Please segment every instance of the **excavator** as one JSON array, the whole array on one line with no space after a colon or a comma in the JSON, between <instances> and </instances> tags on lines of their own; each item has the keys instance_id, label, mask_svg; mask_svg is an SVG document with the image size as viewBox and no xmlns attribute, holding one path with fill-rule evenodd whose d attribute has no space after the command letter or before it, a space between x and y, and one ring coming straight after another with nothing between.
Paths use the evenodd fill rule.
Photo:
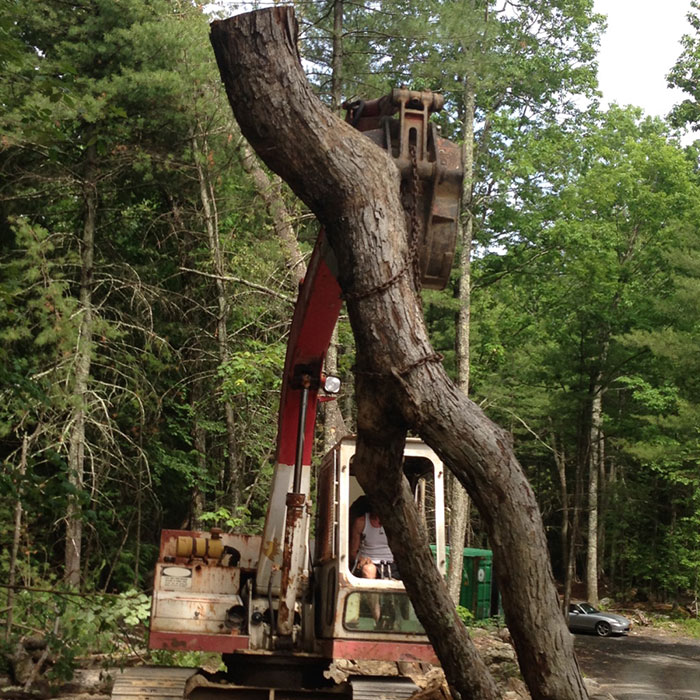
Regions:
<instances>
[{"instance_id":1,"label":"excavator","mask_svg":"<svg viewBox=\"0 0 700 700\"><path fill-rule=\"evenodd\" d=\"M321 229L299 291L289 336L279 408L276 459L263 535L227 533L215 527L208 531L163 530L155 571L149 642L151 649L221 653L226 671L208 672L202 669L145 667L129 669L115 679L112 700L230 698L345 698L359 700L381 697L404 699L418 689L408 675L397 674L334 674L330 668L341 659L355 664L383 662L403 668L401 664L437 664L437 658L413 609L402 582L392 578L367 579L354 575L349 546L352 509L363 494L354 472L355 437L346 435L322 458L312 480L312 451L318 401L335 397L340 381L323 373L323 361L343 302L336 277L337 263ZM442 289L448 281L454 255L463 171L460 147L441 137L429 116L444 106L440 94L397 88L378 100L345 103L346 120L391 154L401 174L401 194L421 284L427 288ZM417 438L407 438L402 466L432 541L438 569L445 573L444 466L433 450Z\"/></svg>"}]
</instances>

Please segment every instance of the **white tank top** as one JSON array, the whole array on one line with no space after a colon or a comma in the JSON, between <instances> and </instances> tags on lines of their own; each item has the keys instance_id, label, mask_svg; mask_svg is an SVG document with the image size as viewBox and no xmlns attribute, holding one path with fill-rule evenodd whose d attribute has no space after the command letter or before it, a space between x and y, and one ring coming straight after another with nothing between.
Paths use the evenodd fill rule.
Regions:
<instances>
[{"instance_id":1,"label":"white tank top","mask_svg":"<svg viewBox=\"0 0 700 700\"><path fill-rule=\"evenodd\" d=\"M394 558L392 553L388 545L383 526L375 527L371 524L370 517L370 513L365 513L365 524L362 533L362 537L358 553L358 557L366 557L370 559L375 563L384 562L393 562Z\"/></svg>"}]
</instances>

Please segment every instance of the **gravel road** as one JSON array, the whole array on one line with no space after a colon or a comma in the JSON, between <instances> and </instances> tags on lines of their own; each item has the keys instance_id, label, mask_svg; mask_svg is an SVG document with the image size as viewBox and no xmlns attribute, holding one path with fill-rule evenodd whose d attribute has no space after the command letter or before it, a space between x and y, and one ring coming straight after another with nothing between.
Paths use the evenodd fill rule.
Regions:
<instances>
[{"instance_id":1,"label":"gravel road","mask_svg":"<svg viewBox=\"0 0 700 700\"><path fill-rule=\"evenodd\" d=\"M622 637L601 638L594 635L575 634L575 647L580 666L585 675L595 679L618 700L700 700L700 640L675 637L648 636L643 633Z\"/></svg>"}]
</instances>

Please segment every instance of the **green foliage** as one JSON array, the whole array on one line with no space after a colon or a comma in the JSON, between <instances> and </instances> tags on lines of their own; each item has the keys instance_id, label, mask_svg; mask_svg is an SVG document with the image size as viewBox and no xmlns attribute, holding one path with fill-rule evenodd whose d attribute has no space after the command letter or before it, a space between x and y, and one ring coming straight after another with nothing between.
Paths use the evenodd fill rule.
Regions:
<instances>
[{"instance_id":1,"label":"green foliage","mask_svg":"<svg viewBox=\"0 0 700 700\"><path fill-rule=\"evenodd\" d=\"M154 650L150 652L149 661L155 665L180 667L189 668L204 668L211 672L222 671L226 670L225 664L223 663L221 655L207 652L198 652L192 651L186 652L182 652L166 650Z\"/></svg>"},{"instance_id":2,"label":"green foliage","mask_svg":"<svg viewBox=\"0 0 700 700\"><path fill-rule=\"evenodd\" d=\"M199 518L200 522L206 525L219 527L228 532L246 532L245 525L249 519L250 515L249 509L244 506L240 506L236 508L235 515L227 508L222 506L215 511L207 511L201 514Z\"/></svg>"},{"instance_id":3,"label":"green foliage","mask_svg":"<svg viewBox=\"0 0 700 700\"><path fill-rule=\"evenodd\" d=\"M459 618L464 624L468 626L472 624L474 617L472 613L469 609L459 605L456 606L456 611Z\"/></svg>"},{"instance_id":4,"label":"green foliage","mask_svg":"<svg viewBox=\"0 0 700 700\"><path fill-rule=\"evenodd\" d=\"M468 625L472 627L490 630L496 630L506 628L504 616L496 616L473 621Z\"/></svg>"},{"instance_id":5,"label":"green foliage","mask_svg":"<svg viewBox=\"0 0 700 700\"><path fill-rule=\"evenodd\" d=\"M34 578L32 588L17 590L13 610L14 620L13 636L10 642L10 648L27 629L45 639L53 662L46 676L49 683L60 683L71 678L82 657L92 654L102 654L105 668L121 665L135 650L143 648L150 612L150 598L143 593L133 590L128 590L118 595L88 594L77 594L61 588L54 576L43 578Z\"/></svg>"},{"instance_id":6,"label":"green foliage","mask_svg":"<svg viewBox=\"0 0 700 700\"><path fill-rule=\"evenodd\" d=\"M667 77L669 85L680 89L689 96L679 104L675 105L670 115L672 123L678 126L690 126L695 130L700 120L700 23L700 4L695 0L691 0L690 5L692 9L687 15L692 31L682 37L681 42L683 50L676 63L672 68Z\"/></svg>"},{"instance_id":7,"label":"green foliage","mask_svg":"<svg viewBox=\"0 0 700 700\"><path fill-rule=\"evenodd\" d=\"M226 363L217 370L222 381L221 387L225 398L229 400L257 401L265 394L272 392L277 392L280 386L280 379L284 362L284 355L285 349L282 344L268 345L252 340L246 349L233 353Z\"/></svg>"},{"instance_id":8,"label":"green foliage","mask_svg":"<svg viewBox=\"0 0 700 700\"><path fill-rule=\"evenodd\" d=\"M692 165L658 121L645 119L638 110L613 108L606 113L590 112L545 142L530 142L524 165L547 176L530 177L526 197L499 208L497 224L509 231L506 250L486 251L474 262L475 289L472 316L472 391L498 421L510 427L517 439L515 447L536 489L545 520L556 530L561 526L561 464L570 491L577 478L586 480L591 408L596 385L603 394L605 453L611 483L603 483L607 569L617 584L662 596L693 589L696 545L688 519L696 512L695 400L690 399L695 377L694 348L695 309L689 293L688 275L698 274L687 233L694 225L699 192Z\"/></svg>"},{"instance_id":9,"label":"green foliage","mask_svg":"<svg viewBox=\"0 0 700 700\"><path fill-rule=\"evenodd\" d=\"M200 489L213 513L221 506L256 527L265 508L270 453L274 448L275 412L289 307L246 285L225 288L230 366L222 360L218 335L219 291L211 276L213 255L201 198L199 170L208 178L221 229L220 252L228 273L275 292L287 294L278 243L237 160L235 131L207 38L208 20L193 4L179 1L95 0L76 10L55 2L14 1L12 22L0 24L0 35L7 36L0 59L11 67L2 86L0 240L0 452L3 485L21 499L28 519L22 545L39 559L61 567L63 526L69 502L81 506L85 583L98 588L123 590L144 584L151 571L160 525L179 527L190 517L193 491ZM81 295L85 216L83 183L88 151L93 148L97 204L89 309L92 315L85 394L75 394L78 353L86 302ZM85 467L81 486L68 469L70 436L77 407L85 409ZM23 436L29 437L26 477L17 480ZM0 544L6 548L12 536L9 510L0 530ZM227 438L226 407L234 402L234 442ZM235 472L219 466L234 452ZM244 395L230 383L241 376L246 383Z\"/></svg>"}]
</instances>

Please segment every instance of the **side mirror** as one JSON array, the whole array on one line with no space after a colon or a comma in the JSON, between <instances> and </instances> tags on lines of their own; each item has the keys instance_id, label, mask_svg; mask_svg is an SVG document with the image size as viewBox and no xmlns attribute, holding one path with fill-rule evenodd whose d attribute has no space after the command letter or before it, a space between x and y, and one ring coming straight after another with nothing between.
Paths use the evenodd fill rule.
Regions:
<instances>
[{"instance_id":1,"label":"side mirror","mask_svg":"<svg viewBox=\"0 0 700 700\"><path fill-rule=\"evenodd\" d=\"M338 394L341 386L341 382L339 378L334 376L329 375L324 377L323 387L324 391L329 394Z\"/></svg>"}]
</instances>

